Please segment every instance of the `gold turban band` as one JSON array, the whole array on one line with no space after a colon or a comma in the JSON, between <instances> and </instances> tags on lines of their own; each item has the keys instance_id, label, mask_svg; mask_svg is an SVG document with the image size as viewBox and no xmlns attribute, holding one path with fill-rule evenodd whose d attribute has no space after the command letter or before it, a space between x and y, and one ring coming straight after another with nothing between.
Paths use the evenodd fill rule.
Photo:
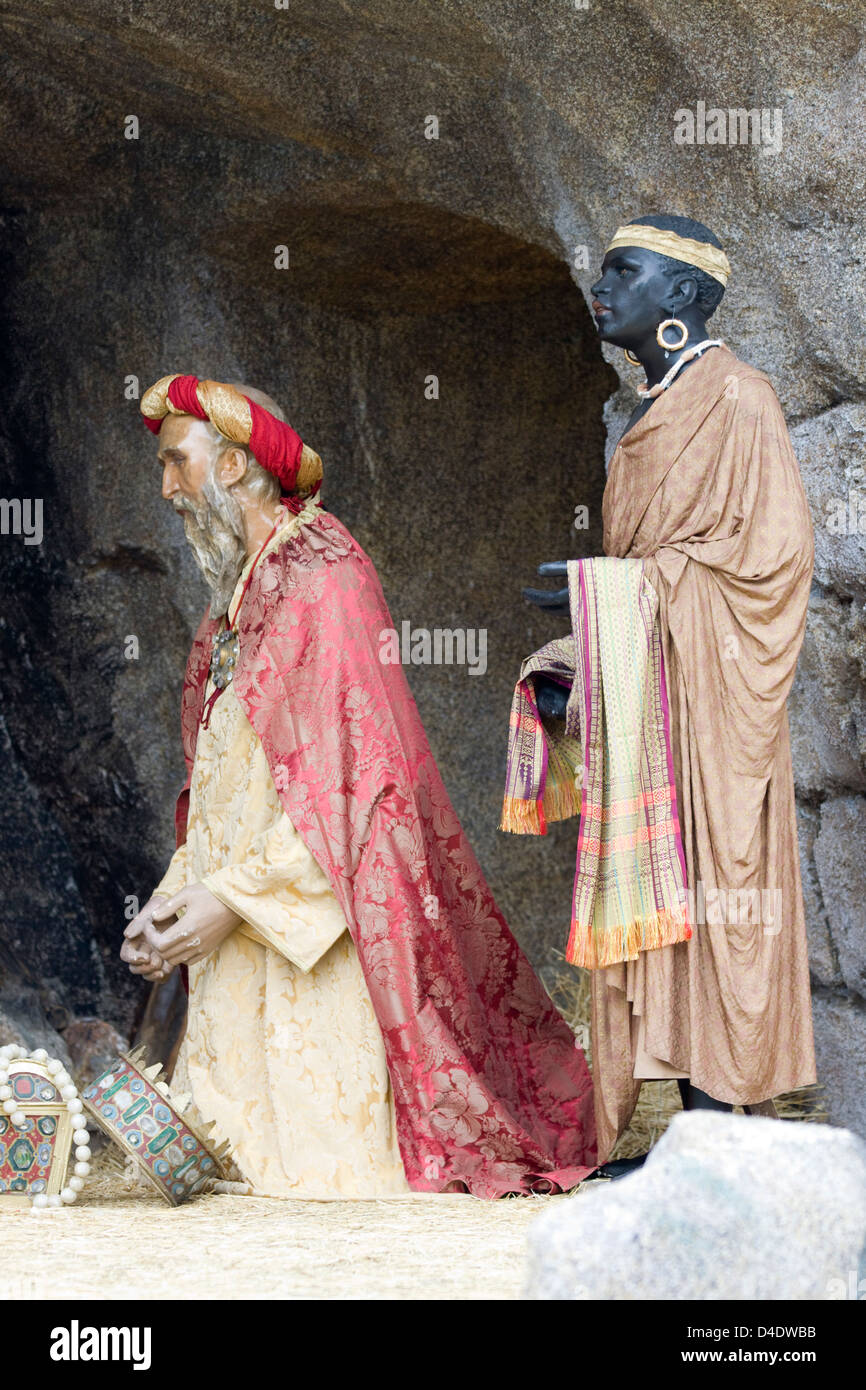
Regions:
<instances>
[{"instance_id":1,"label":"gold turban band","mask_svg":"<svg viewBox=\"0 0 866 1390\"><path fill-rule=\"evenodd\" d=\"M724 251L707 243L681 236L674 232L640 224L626 224L619 227L607 248L605 254L618 247L631 246L643 248L685 263L704 271L723 285L727 284L731 268Z\"/></svg>"},{"instance_id":2,"label":"gold turban band","mask_svg":"<svg viewBox=\"0 0 866 1390\"><path fill-rule=\"evenodd\" d=\"M162 421L168 414L191 414L198 418L208 419L223 436L234 443L249 446L258 463L279 478L284 490L305 496L313 492L322 480L323 470L321 458L302 441L294 430L229 384L177 374L161 377L141 398L140 409L146 425L157 434Z\"/></svg>"}]
</instances>

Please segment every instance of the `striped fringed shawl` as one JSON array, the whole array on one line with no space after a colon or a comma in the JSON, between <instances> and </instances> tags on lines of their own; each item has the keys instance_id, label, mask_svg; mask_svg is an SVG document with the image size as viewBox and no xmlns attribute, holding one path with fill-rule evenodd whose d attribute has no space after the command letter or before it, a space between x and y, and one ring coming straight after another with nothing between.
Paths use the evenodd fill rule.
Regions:
<instances>
[{"instance_id":1,"label":"striped fringed shawl","mask_svg":"<svg viewBox=\"0 0 866 1390\"><path fill-rule=\"evenodd\" d=\"M512 705L506 787L501 830L544 835L547 823L580 813L571 927L565 958L576 965L595 969L638 957L639 952L686 940L691 936L687 913L686 874L677 809L664 664L657 622L658 597L636 559L597 558L567 563L573 635L548 644L524 662ZM557 719L542 725L535 699L534 676L542 672L570 688L564 730Z\"/></svg>"}]
</instances>

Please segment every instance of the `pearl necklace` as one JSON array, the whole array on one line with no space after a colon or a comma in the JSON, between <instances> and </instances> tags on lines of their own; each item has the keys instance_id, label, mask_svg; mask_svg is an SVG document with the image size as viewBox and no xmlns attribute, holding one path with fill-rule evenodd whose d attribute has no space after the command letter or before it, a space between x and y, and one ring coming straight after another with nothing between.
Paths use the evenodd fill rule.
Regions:
<instances>
[{"instance_id":1,"label":"pearl necklace","mask_svg":"<svg viewBox=\"0 0 866 1390\"><path fill-rule=\"evenodd\" d=\"M725 346L722 340L705 340L685 351L675 364L668 371L661 381L651 388L647 387L638 388L637 393L642 399L654 399L661 395L671 384L682 367L688 362L701 355L706 349L716 346Z\"/></svg>"},{"instance_id":2,"label":"pearl necklace","mask_svg":"<svg viewBox=\"0 0 866 1390\"><path fill-rule=\"evenodd\" d=\"M10 1081L9 1067L13 1061L34 1062L42 1064L65 1103L75 1128L73 1134L75 1163L72 1176L59 1194L36 1193L31 1196L31 1212L36 1215L46 1208L56 1208L74 1203L90 1171L91 1148L89 1144L90 1138L82 1113L83 1105L76 1086L61 1060L50 1057L45 1049L39 1048L32 1052L15 1044L8 1044L0 1049L0 1100L3 1110L15 1128L20 1129L26 1124L27 1116L14 1096Z\"/></svg>"}]
</instances>

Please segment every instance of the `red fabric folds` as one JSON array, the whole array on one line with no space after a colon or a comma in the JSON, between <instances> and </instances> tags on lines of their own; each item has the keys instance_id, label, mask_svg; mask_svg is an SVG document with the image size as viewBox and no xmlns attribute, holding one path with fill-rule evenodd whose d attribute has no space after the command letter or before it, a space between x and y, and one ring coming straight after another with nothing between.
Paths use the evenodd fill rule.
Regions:
<instances>
[{"instance_id":1,"label":"red fabric folds","mask_svg":"<svg viewBox=\"0 0 866 1390\"><path fill-rule=\"evenodd\" d=\"M189 414L201 419L209 418L197 397L198 378L193 375L179 375L174 378L168 387L167 396L178 412Z\"/></svg>"},{"instance_id":2,"label":"red fabric folds","mask_svg":"<svg viewBox=\"0 0 866 1390\"><path fill-rule=\"evenodd\" d=\"M208 415L199 402L197 394L198 378L192 375L182 375L174 378L168 386L167 397L179 412L189 414L203 420L209 419ZM143 415L144 423L151 432L158 435L166 415L157 420Z\"/></svg>"},{"instance_id":3,"label":"red fabric folds","mask_svg":"<svg viewBox=\"0 0 866 1390\"><path fill-rule=\"evenodd\" d=\"M347 918L383 1036L395 1100L399 1143L408 1181L414 1190L441 1191L456 1183L478 1197L573 1187L596 1167L592 1085L584 1057L499 912L445 790L401 666L380 663L380 633L392 623L373 564L335 516L324 512L260 562L240 615L235 692L262 743L283 807L327 876ZM216 621L204 618L190 654L182 702L182 728L188 772L192 769ZM176 808L178 844L185 838L189 778Z\"/></svg>"},{"instance_id":4,"label":"red fabric folds","mask_svg":"<svg viewBox=\"0 0 866 1390\"><path fill-rule=\"evenodd\" d=\"M268 411L247 398L251 409L252 423L250 447L256 460L278 478L284 494L292 493L296 485L303 445L301 437L287 424L278 420Z\"/></svg>"}]
</instances>

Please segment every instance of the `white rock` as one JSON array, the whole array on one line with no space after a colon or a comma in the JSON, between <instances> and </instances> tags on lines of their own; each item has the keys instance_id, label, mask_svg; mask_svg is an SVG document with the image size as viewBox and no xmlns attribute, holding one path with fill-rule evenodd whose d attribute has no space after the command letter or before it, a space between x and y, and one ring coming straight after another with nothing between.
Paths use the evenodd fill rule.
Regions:
<instances>
[{"instance_id":1,"label":"white rock","mask_svg":"<svg viewBox=\"0 0 866 1390\"><path fill-rule=\"evenodd\" d=\"M827 1300L849 1298L866 1240L866 1145L849 1131L818 1124L695 1111L678 1115L639 1171L617 1182L592 1182L572 1198L556 1198L530 1229L526 1297L542 1300Z\"/></svg>"}]
</instances>

